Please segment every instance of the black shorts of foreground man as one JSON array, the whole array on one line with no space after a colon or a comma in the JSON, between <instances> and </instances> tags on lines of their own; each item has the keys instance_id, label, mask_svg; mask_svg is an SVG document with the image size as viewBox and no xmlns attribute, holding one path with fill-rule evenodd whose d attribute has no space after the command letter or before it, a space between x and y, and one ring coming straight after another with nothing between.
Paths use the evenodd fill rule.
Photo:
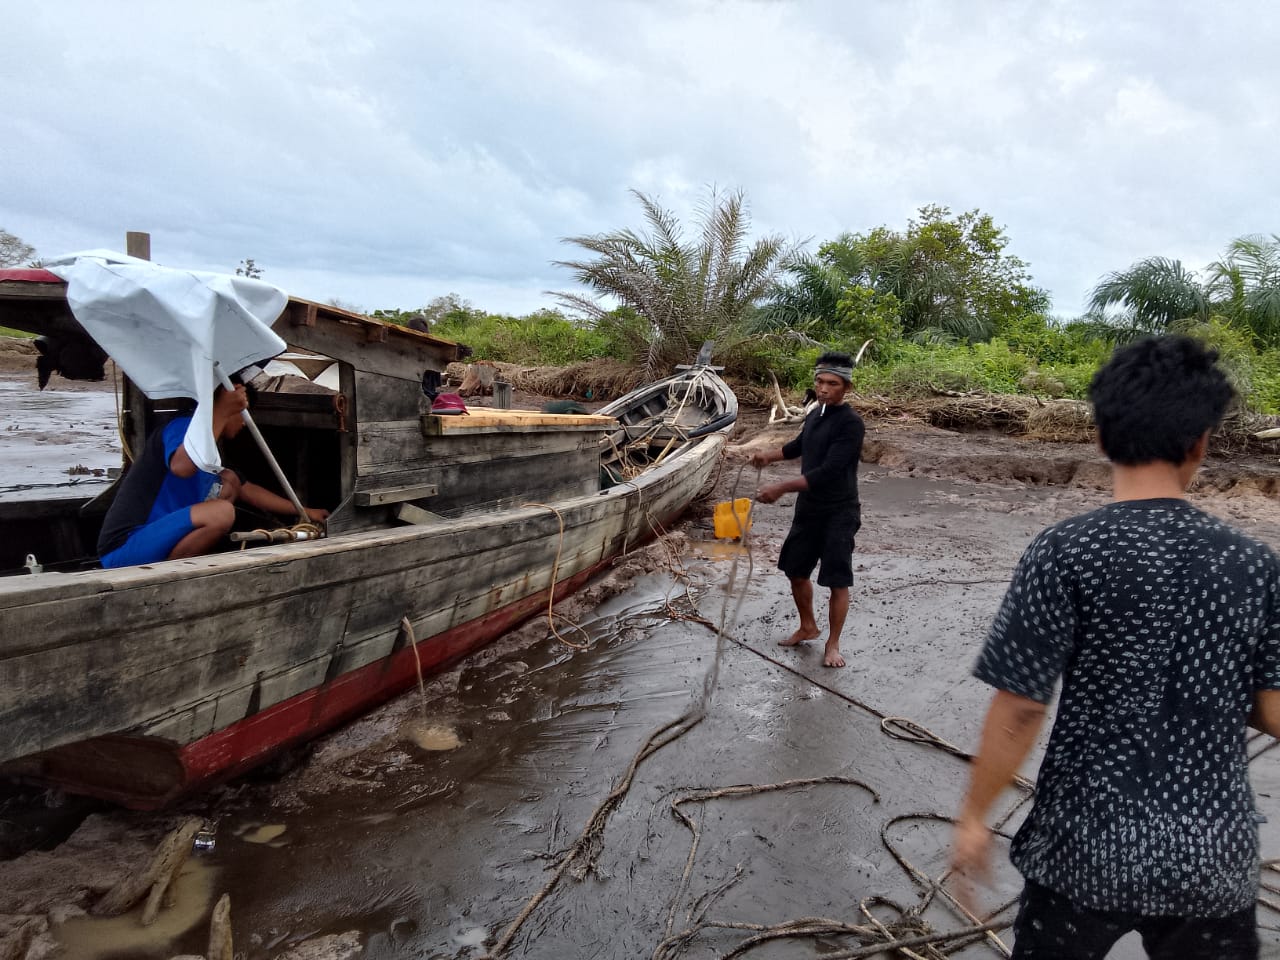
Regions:
<instances>
[{"instance_id":1,"label":"black shorts of foreground man","mask_svg":"<svg viewBox=\"0 0 1280 960\"><path fill-rule=\"evenodd\" d=\"M1259 951L1255 914L1259 878L1258 833L1245 749L1249 726L1280 735L1280 563L1270 549L1190 505L1183 497L1232 396L1213 352L1187 337L1150 338L1121 349L1095 377L1090 388L1100 445L1113 464L1114 503L1054 525L1035 538L1020 561L973 672L995 688L954 839L953 866L966 878L985 873L989 857L988 813L1033 746L1060 678L1057 716L1038 775L1034 805L1012 842L1010 858L1027 881L1014 930L1013 957L1100 960L1125 933L1138 930L1149 956L1166 960L1253 960Z\"/></svg>"},{"instance_id":2,"label":"black shorts of foreground man","mask_svg":"<svg viewBox=\"0 0 1280 960\"><path fill-rule=\"evenodd\" d=\"M798 492L792 526L779 555L778 568L788 577L800 622L798 629L779 644L794 647L822 636L814 614L811 574L819 566L818 584L831 589L828 631L823 665L835 668L846 666L839 645L849 606L854 538L861 524L857 472L865 430L860 416L843 402L851 381L853 360L847 353L827 352L817 359L814 382L819 405L807 415L799 435L779 449L753 454L752 463L758 467L785 459L801 458L801 476L761 488L756 495L761 503L772 503L788 492Z\"/></svg>"}]
</instances>

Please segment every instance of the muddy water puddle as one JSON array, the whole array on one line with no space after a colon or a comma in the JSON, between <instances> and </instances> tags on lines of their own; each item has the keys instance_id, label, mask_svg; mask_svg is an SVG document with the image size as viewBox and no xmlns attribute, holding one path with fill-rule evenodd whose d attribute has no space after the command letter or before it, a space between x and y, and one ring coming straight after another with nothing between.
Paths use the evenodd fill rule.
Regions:
<instances>
[{"instance_id":1,"label":"muddy water puddle","mask_svg":"<svg viewBox=\"0 0 1280 960\"><path fill-rule=\"evenodd\" d=\"M169 958L179 952L179 946L190 934L207 939L207 924L218 884L217 871L201 859L192 857L174 880L171 907L160 910L154 923L145 927L141 924L142 904L119 917L73 916L54 926L54 937L62 947L57 956L62 960L124 960L128 958Z\"/></svg>"},{"instance_id":2,"label":"muddy water puddle","mask_svg":"<svg viewBox=\"0 0 1280 960\"><path fill-rule=\"evenodd\" d=\"M72 391L52 389L41 391L26 383L0 377L0 498L14 499L22 492L14 488L39 488L44 496L58 493L93 495L107 482L107 471L120 467L121 456L116 427L114 395L109 391Z\"/></svg>"}]
</instances>

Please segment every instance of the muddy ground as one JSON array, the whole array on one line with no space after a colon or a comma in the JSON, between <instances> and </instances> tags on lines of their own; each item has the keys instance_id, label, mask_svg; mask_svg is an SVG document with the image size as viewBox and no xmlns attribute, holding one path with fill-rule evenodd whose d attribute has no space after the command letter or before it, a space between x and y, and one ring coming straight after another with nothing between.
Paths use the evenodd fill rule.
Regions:
<instances>
[{"instance_id":1,"label":"muddy ground","mask_svg":"<svg viewBox=\"0 0 1280 960\"><path fill-rule=\"evenodd\" d=\"M591 637L588 650L570 649L536 620L416 691L355 722L270 772L227 785L160 816L95 808L68 840L0 864L0 913L29 916L43 928L29 956L162 958L203 951L209 912L218 894L230 892L237 952L248 958L479 958L552 877L554 868L653 731L700 703L709 670L719 668L704 720L646 759L600 835L599 858L580 879L566 874L519 928L505 956L646 958L695 911L709 921L771 924L811 915L863 923L862 905L890 923L895 910L867 899L880 897L909 908L922 892L904 864L936 878L946 866L948 827L967 777L966 763L935 745L892 738L881 718L903 716L963 750L973 749L989 691L967 675L1018 554L1041 526L1106 501L1105 465L1092 448L950 433L902 422L869 422L854 600L844 641L848 669L824 669L818 644L787 651L775 646L794 624L789 592L772 564L789 522L791 498L757 509L746 545L711 538L711 506L795 469L780 463L761 476L742 459L754 446L777 444L795 427L765 429L763 411L746 411L716 486L667 541L636 553L559 609ZM192 860L162 930L79 915L123 872L137 867L169 826L193 813L216 827L217 848ZM1209 463L1192 501L1280 548L1276 463L1259 460ZM1280 856L1280 750L1254 763L1266 858ZM687 802L683 807L702 833L692 860L690 830L672 815L672 801L699 791L824 777L855 779ZM833 955L856 944L848 937L827 936L767 944L754 955L783 958ZM686 943L681 958L721 958L748 933L708 927ZM996 882L980 898L992 910L1014 895L1019 885L1000 844ZM1279 914L1262 909L1264 957L1280 957ZM965 923L936 901L923 914L931 930ZM964 958L998 956L982 943L953 954ZM1140 957L1140 948L1126 939L1111 956ZM75 800L50 796L75 815L85 812Z\"/></svg>"}]
</instances>

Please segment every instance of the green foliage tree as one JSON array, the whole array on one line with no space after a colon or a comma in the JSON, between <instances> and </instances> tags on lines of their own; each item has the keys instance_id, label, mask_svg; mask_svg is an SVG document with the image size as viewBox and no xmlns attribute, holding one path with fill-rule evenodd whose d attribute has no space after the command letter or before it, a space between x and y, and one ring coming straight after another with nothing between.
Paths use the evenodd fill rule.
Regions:
<instances>
[{"instance_id":1,"label":"green foliage tree","mask_svg":"<svg viewBox=\"0 0 1280 960\"><path fill-rule=\"evenodd\" d=\"M591 294L564 292L555 294L564 306L593 324L625 328L636 337L634 360L642 361L651 375L663 374L675 363L691 361L704 339L716 341L721 355L739 345L749 334L747 322L755 305L773 289L781 265L792 252L780 236L766 236L748 245L750 223L742 190L722 194L714 189L697 210L697 239L686 242L677 217L641 191L631 191L641 206L648 230L640 233L628 228L602 234L564 238L594 257L555 263L570 270L575 280L587 287ZM614 307L626 308L643 322L627 324L625 315L620 319Z\"/></svg>"},{"instance_id":2,"label":"green foliage tree","mask_svg":"<svg viewBox=\"0 0 1280 960\"><path fill-rule=\"evenodd\" d=\"M0 228L0 267L8 267L30 262L34 258L35 248L24 242L17 236Z\"/></svg>"},{"instance_id":3,"label":"green foliage tree","mask_svg":"<svg viewBox=\"0 0 1280 960\"><path fill-rule=\"evenodd\" d=\"M923 206L902 232L883 225L864 233L847 233L820 246L816 257L800 257L787 265L788 282L775 291L768 315L778 324L802 323L826 339L857 340L873 333L883 346L887 337L909 336L919 340L982 341L1031 317L1041 317L1048 306L1047 294L1033 285L1025 262L1007 252L1008 238L990 216L976 209L955 215L945 206Z\"/></svg>"},{"instance_id":4,"label":"green foliage tree","mask_svg":"<svg viewBox=\"0 0 1280 960\"><path fill-rule=\"evenodd\" d=\"M261 277L263 273L263 268L259 267L253 258L248 258L241 260L235 271L236 275L243 276L256 279Z\"/></svg>"},{"instance_id":5,"label":"green foliage tree","mask_svg":"<svg viewBox=\"0 0 1280 960\"><path fill-rule=\"evenodd\" d=\"M847 234L819 248L819 257L843 270L855 285L866 287L881 296L892 295L900 306L903 333L918 339L985 340L1028 315L1042 314L1049 304L1046 293L1032 285L1026 262L1006 252L1009 240L991 216L975 209L954 216L946 206L924 206L903 232L880 226L866 234Z\"/></svg>"}]
</instances>

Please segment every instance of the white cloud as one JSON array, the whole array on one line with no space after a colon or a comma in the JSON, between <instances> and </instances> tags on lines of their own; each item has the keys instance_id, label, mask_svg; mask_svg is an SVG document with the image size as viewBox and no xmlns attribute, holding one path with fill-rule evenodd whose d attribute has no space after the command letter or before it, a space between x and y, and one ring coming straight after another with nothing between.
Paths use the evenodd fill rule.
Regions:
<instances>
[{"instance_id":1,"label":"white cloud","mask_svg":"<svg viewBox=\"0 0 1280 960\"><path fill-rule=\"evenodd\" d=\"M759 230L821 240L885 223L899 227L925 202L984 209L1002 224L1061 314L1076 311L1100 275L1156 253L1198 265L1239 234L1280 229L1280 210L1269 188L1277 135L1277 13L1259 1L1218 8L1093 2L983 4L928 0L891 4L715 2L380 4L377 13L327 2L225 3L215 17L202 8L151 2L120 11L86 1L31 8L6 22L8 56L0 65L6 98L0 117L0 223L47 254L122 243L125 230L150 229L157 260L226 270L250 256L298 295L378 307L412 307L453 289L485 308L522 312L551 302L542 293L568 284L550 262L569 253L558 238L641 224L628 188L640 188L687 216L709 185L745 188Z\"/></svg>"}]
</instances>

